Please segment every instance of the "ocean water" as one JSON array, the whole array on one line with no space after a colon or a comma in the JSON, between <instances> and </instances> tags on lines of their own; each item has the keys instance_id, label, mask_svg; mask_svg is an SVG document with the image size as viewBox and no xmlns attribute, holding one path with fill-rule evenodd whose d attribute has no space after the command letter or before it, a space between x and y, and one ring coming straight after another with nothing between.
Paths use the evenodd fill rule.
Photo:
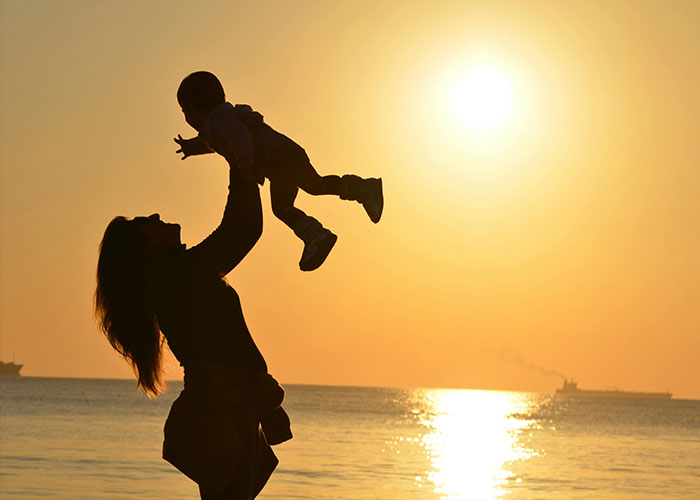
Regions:
<instances>
[{"instance_id":1,"label":"ocean water","mask_svg":"<svg viewBox=\"0 0 700 500\"><path fill-rule=\"evenodd\" d=\"M423 499L700 499L700 401L575 398L546 394L488 391L337 387L288 385L286 407L292 419L295 439L274 448L281 462L259 499L398 500ZM183 386L171 381L169 392L152 401L133 390L133 381L21 377L0 379L0 499L197 499L197 486L161 459L162 427L171 403Z\"/></svg>"}]
</instances>

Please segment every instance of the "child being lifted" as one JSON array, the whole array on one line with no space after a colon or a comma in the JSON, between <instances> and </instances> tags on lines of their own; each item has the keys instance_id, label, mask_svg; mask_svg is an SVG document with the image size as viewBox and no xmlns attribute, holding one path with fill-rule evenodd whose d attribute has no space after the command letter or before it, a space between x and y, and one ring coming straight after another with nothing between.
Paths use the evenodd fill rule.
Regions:
<instances>
[{"instance_id":1,"label":"child being lifted","mask_svg":"<svg viewBox=\"0 0 700 500\"><path fill-rule=\"evenodd\" d=\"M274 130L263 121L263 116L247 105L227 103L221 82L212 73L201 71L190 74L182 81L177 93L177 98L188 124L200 133L193 139L183 139L179 134L175 141L181 148L176 153L183 153L182 159L195 155L216 152L222 156L247 179L263 184L265 178L269 178L272 210L275 215L294 231L297 236L304 241L304 249L299 264L301 271L311 271L322 265L337 240L337 236L315 219L293 205L299 188L312 195L332 194L346 200L354 200L362 204L372 222L377 223L380 219L383 208L382 182L380 178L363 179L355 175L334 175L320 176L313 167L304 149L286 136Z\"/></svg>"}]
</instances>

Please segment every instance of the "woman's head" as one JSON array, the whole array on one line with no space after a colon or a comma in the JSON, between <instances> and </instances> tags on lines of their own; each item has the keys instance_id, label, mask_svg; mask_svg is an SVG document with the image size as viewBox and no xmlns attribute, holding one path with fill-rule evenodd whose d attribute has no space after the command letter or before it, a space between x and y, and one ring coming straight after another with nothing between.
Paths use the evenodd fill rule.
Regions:
<instances>
[{"instance_id":1,"label":"woman's head","mask_svg":"<svg viewBox=\"0 0 700 500\"><path fill-rule=\"evenodd\" d=\"M157 213L147 217L138 217L131 219L115 216L106 229L100 246L97 273L97 286L95 298L95 308L102 329L110 343L134 368L138 378L138 384L149 394L157 394L163 387L161 372L161 336L155 315L144 299L144 287L149 276L149 272L159 260L181 247L179 225L163 223Z\"/></svg>"}]
</instances>

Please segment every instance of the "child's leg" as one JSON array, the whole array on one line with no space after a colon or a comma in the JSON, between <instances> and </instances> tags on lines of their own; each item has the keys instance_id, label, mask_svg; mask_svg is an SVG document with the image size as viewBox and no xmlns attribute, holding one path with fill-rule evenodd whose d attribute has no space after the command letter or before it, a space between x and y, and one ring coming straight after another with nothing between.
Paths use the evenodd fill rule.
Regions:
<instances>
[{"instance_id":1,"label":"child's leg","mask_svg":"<svg viewBox=\"0 0 700 500\"><path fill-rule=\"evenodd\" d=\"M293 230L306 216L305 212L293 206L299 189L294 184L289 182L285 178L276 178L270 180L270 191L272 210L275 216L282 221Z\"/></svg>"},{"instance_id":2,"label":"child's leg","mask_svg":"<svg viewBox=\"0 0 700 500\"><path fill-rule=\"evenodd\" d=\"M373 221L378 223L383 207L383 200L381 179L364 179L355 175L345 175L341 177L337 175L320 176L311 163L307 155L303 149L285 151L270 170L268 176L272 182L273 178L281 184L298 187L312 195L337 195L342 199L358 201L362 204Z\"/></svg>"},{"instance_id":3,"label":"child's leg","mask_svg":"<svg viewBox=\"0 0 700 500\"><path fill-rule=\"evenodd\" d=\"M281 175L270 178L270 188L272 208L274 214L294 231L297 236L304 241L305 247L299 265L302 271L310 271L319 267L325 260L337 240L337 236L327 229L323 228L320 222L294 206L294 201L298 192L296 185L287 176Z\"/></svg>"},{"instance_id":4,"label":"child's leg","mask_svg":"<svg viewBox=\"0 0 700 500\"><path fill-rule=\"evenodd\" d=\"M341 177L336 175L320 176L309 162L294 165L289 171L295 176L296 185L311 195L338 195L341 199L357 201L362 204L371 220L376 223L380 220L383 209L382 179L364 179L355 175L345 175Z\"/></svg>"},{"instance_id":5,"label":"child's leg","mask_svg":"<svg viewBox=\"0 0 700 500\"><path fill-rule=\"evenodd\" d=\"M309 162L304 165L300 165L293 169L295 176L296 184L307 193L313 195L341 195L343 191L343 182L340 176L334 175L320 176Z\"/></svg>"}]
</instances>

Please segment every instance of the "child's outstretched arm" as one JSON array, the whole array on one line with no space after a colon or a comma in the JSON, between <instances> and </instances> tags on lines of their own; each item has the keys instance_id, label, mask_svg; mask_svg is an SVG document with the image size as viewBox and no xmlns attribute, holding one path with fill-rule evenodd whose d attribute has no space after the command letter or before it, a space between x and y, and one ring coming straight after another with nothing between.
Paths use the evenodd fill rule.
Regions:
<instances>
[{"instance_id":1,"label":"child's outstretched arm","mask_svg":"<svg viewBox=\"0 0 700 500\"><path fill-rule=\"evenodd\" d=\"M180 159L184 160L190 156L192 156L213 153L214 151L210 149L204 141L198 137L195 137L191 139L183 139L180 134L173 140L181 147L175 152L184 154Z\"/></svg>"}]
</instances>

